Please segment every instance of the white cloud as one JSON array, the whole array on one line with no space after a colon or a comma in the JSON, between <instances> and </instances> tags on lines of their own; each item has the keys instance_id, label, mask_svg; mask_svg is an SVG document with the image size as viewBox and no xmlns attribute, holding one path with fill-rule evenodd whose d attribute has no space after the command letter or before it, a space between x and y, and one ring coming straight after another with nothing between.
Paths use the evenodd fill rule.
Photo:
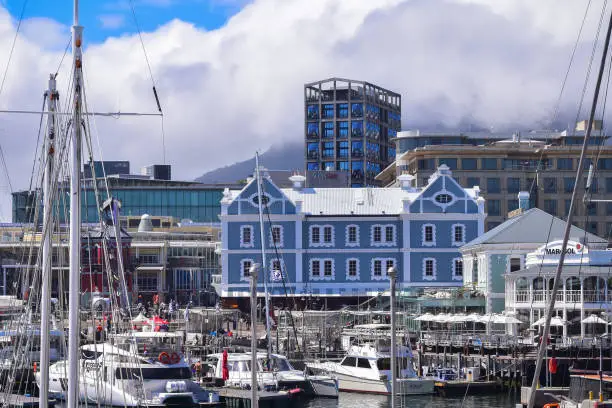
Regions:
<instances>
[{"instance_id":1,"label":"white cloud","mask_svg":"<svg viewBox=\"0 0 612 408\"><path fill-rule=\"evenodd\" d=\"M98 16L98 19L100 23L102 28L106 29L115 30L124 26L125 24L125 16L121 14L106 14Z\"/></svg>"},{"instance_id":2,"label":"white cloud","mask_svg":"<svg viewBox=\"0 0 612 408\"><path fill-rule=\"evenodd\" d=\"M218 30L206 31L176 19L143 36L165 114L166 156L176 178L191 179L210 169L252 156L255 151L285 140L300 140L303 136L303 83L334 76L365 79L402 93L404 129L433 124L452 126L467 120L486 126L504 127L537 125L549 122L587 0L540 1L430 0L349 0L257 0L247 5ZM125 35L97 44L88 44L85 57L87 96L93 110L156 112L149 76L138 36ZM9 78L0 99L0 109L38 109L49 73L56 68L62 52L37 38L25 35L20 38L9 72ZM134 168L162 161L161 127L158 118L128 118L95 120L105 159L130 159ZM0 138L10 167L13 185L19 189L27 188L36 137L38 117L0 116ZM562 107L565 111L575 113L600 1L594 2ZM0 9L0 69L4 67L15 26ZM65 93L68 63L59 76L61 91ZM55 32L53 28L39 26L43 32ZM6 203L1 218L9 216Z\"/></svg>"}]
</instances>

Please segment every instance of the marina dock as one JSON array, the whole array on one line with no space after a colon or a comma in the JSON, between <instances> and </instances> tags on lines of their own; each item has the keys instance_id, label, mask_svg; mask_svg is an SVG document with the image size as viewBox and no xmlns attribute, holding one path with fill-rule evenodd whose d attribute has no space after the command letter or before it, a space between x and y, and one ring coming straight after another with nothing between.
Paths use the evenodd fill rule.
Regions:
<instances>
[{"instance_id":1,"label":"marina dock","mask_svg":"<svg viewBox=\"0 0 612 408\"><path fill-rule=\"evenodd\" d=\"M278 392L259 391L258 394L258 406L261 408L283 408L300 406L300 404L302 397L301 393L297 394ZM212 390L219 393L220 401L224 403L227 408L251 408L251 391L247 390L231 388L213 388Z\"/></svg>"},{"instance_id":2,"label":"marina dock","mask_svg":"<svg viewBox=\"0 0 612 408\"><path fill-rule=\"evenodd\" d=\"M436 381L434 386L437 393L443 397L448 397L493 393L501 388L501 384L497 381L476 381L454 380L449 381Z\"/></svg>"},{"instance_id":3,"label":"marina dock","mask_svg":"<svg viewBox=\"0 0 612 408\"><path fill-rule=\"evenodd\" d=\"M6 394L5 399L1 402L10 408L36 408L40 407L39 398L26 395L12 394ZM50 399L48 403L48 407L55 407L57 401Z\"/></svg>"}]
</instances>

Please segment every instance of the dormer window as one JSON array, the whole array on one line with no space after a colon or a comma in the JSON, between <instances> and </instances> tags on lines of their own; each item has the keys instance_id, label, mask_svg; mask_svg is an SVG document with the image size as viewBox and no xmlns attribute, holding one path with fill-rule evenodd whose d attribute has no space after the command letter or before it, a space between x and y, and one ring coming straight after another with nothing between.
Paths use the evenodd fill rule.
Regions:
<instances>
[{"instance_id":1,"label":"dormer window","mask_svg":"<svg viewBox=\"0 0 612 408\"><path fill-rule=\"evenodd\" d=\"M451 195L443 193L439 194L438 194L434 197L435 201L441 204L447 204L453 201L453 197Z\"/></svg>"}]
</instances>

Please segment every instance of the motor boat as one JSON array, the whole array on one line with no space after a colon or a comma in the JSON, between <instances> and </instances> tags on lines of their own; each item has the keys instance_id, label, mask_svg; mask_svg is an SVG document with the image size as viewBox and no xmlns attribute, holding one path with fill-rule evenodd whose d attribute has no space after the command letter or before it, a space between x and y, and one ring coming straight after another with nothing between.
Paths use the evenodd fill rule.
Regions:
<instances>
[{"instance_id":1,"label":"motor boat","mask_svg":"<svg viewBox=\"0 0 612 408\"><path fill-rule=\"evenodd\" d=\"M204 390L192 380L191 369L180 354L163 352L157 359L147 359L108 343L81 345L79 364L80 375L79 398L81 402L112 406L127 406L131 407L151 405L171 405L190 406L203 402L218 402L218 394ZM51 365L49 369L49 393L52 398L65 399L67 390L68 360L63 360ZM36 372L36 381L40 388L40 372Z\"/></svg>"},{"instance_id":2,"label":"motor boat","mask_svg":"<svg viewBox=\"0 0 612 408\"><path fill-rule=\"evenodd\" d=\"M383 346L383 338L375 344L366 343L361 345L354 345L349 348L344 358L339 362L319 362L307 363L307 368L316 372L322 371L331 373L337 377L340 391L380 394L391 394L391 355L388 348ZM398 368L397 395L426 394L434 394L434 379L418 377L412 363L412 354L410 348L405 346L399 346L396 358Z\"/></svg>"},{"instance_id":3,"label":"motor boat","mask_svg":"<svg viewBox=\"0 0 612 408\"><path fill-rule=\"evenodd\" d=\"M328 397L334 398L338 396L338 390L337 381L334 377L325 375L309 375L302 371L294 369L285 356L274 354L269 356L265 353L257 353L257 371L258 385L260 389L272 391L283 390L302 389L307 396ZM209 372L205 375L218 383L222 383L226 386L246 389L251 387L251 353L227 353L224 364L224 353L216 353L208 356L205 363L209 368ZM223 379L223 367L226 363L227 373L227 378Z\"/></svg>"}]
</instances>

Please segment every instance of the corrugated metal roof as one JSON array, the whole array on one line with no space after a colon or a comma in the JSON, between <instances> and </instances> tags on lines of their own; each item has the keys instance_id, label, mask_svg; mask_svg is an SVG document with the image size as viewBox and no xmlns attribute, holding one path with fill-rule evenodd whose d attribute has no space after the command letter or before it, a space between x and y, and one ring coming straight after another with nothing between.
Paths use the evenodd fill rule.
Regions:
<instances>
[{"instance_id":1,"label":"corrugated metal roof","mask_svg":"<svg viewBox=\"0 0 612 408\"><path fill-rule=\"evenodd\" d=\"M419 197L423 189L415 189L408 191L398 187L376 188L350 188L304 188L300 190L289 188L280 189L285 196L292 202L302 201L302 213L317 215L396 215L402 212L402 201L406 199L412 202ZM230 190L229 195L230 202L236 199L242 190ZM472 199L475 195L474 189L464 189Z\"/></svg>"},{"instance_id":2,"label":"corrugated metal roof","mask_svg":"<svg viewBox=\"0 0 612 408\"><path fill-rule=\"evenodd\" d=\"M462 249L469 249L478 245L495 244L526 243L544 243L549 242L563 238L566 222L538 208L533 208L517 216L513 217L463 246ZM574 239L578 240L586 237L587 241L590 243L608 244L606 240L573 225L570 231L570 239Z\"/></svg>"},{"instance_id":3,"label":"corrugated metal roof","mask_svg":"<svg viewBox=\"0 0 612 408\"><path fill-rule=\"evenodd\" d=\"M283 193L294 203L298 200L302 199L302 212L317 215L368 215L399 214L402 210L402 200L407 199L411 201L418 197L421 192L410 192L397 188L306 188L301 191L290 189L282 189Z\"/></svg>"}]
</instances>

